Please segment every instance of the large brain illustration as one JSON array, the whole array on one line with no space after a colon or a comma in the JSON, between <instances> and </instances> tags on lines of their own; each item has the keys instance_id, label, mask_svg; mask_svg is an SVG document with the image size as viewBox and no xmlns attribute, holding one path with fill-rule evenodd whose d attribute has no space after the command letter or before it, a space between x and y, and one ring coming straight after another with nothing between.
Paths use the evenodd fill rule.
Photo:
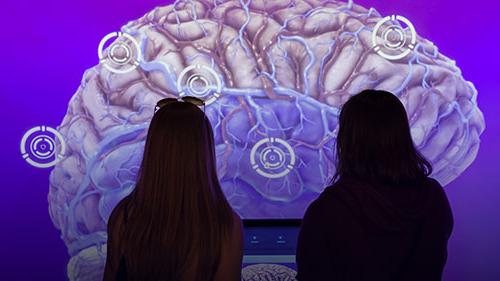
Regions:
<instances>
[{"instance_id":1,"label":"large brain illustration","mask_svg":"<svg viewBox=\"0 0 500 281\"><path fill-rule=\"evenodd\" d=\"M215 135L218 171L222 187L233 208L244 218L301 218L308 205L328 183L335 171L335 146L338 114L343 103L351 96L366 88L389 90L398 96L406 108L415 145L432 162L434 169L433 177L445 185L458 176L475 158L479 145L479 137L484 129L484 120L476 102L477 91L471 83L466 81L453 61L440 53L435 45L417 34L418 28L401 15L383 17L374 9L366 9L351 2L304 0L254 1L187 0L155 9L139 19L130 22L108 37L110 45L101 44L99 53L100 63L85 72L80 86L70 101L67 113L57 130L65 137L67 148L65 158L57 164L50 176L49 209L53 223L59 229L72 257L68 265L68 275L71 280L100 280L105 259L106 223L114 206L133 189L142 155L147 129L157 101L163 98L195 95L206 100L205 111L212 123Z\"/></svg>"}]
</instances>

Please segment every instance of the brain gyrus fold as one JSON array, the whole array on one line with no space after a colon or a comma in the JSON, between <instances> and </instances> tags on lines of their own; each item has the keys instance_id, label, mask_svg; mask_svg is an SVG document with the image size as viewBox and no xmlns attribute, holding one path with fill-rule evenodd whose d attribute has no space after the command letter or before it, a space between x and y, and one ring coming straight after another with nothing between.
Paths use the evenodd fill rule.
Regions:
<instances>
[{"instance_id":1,"label":"brain gyrus fold","mask_svg":"<svg viewBox=\"0 0 500 281\"><path fill-rule=\"evenodd\" d=\"M366 9L351 2L286 0L274 1L179 1L168 6L156 8L141 18L128 23L118 32L108 34L99 46L99 64L87 70L77 91L69 102L68 111L58 129L65 139L67 146L64 159L56 165L50 176L49 209L53 223L59 229L72 257L68 265L68 275L71 280L100 280L105 259L106 223L114 206L133 190L142 155L147 129L157 101L163 98L190 95L206 100L206 112L213 126L216 141L217 167L222 188L234 209L244 218L298 218L328 183L335 171L335 145L338 116L342 104L351 96L366 88L389 90L397 95L406 108L415 145L433 163L433 176L445 185L458 176L475 159L484 125L483 116L476 103L477 92L472 83L465 81L454 61L439 53L433 43L417 35L415 28L407 18L400 16L383 17L374 9Z\"/></svg>"}]
</instances>

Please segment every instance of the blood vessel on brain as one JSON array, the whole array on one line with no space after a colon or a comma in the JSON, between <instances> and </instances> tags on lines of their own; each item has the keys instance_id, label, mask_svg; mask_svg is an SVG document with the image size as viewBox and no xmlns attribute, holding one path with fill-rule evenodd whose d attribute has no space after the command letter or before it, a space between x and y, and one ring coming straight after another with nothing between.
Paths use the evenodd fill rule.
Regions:
<instances>
[{"instance_id":1,"label":"blood vessel on brain","mask_svg":"<svg viewBox=\"0 0 500 281\"><path fill-rule=\"evenodd\" d=\"M406 107L416 147L434 164L434 176L444 185L458 176L475 158L479 145L479 137L484 128L483 116L476 104L476 90L470 82L465 81L455 63L440 53L431 42L419 36L411 53L399 60L390 60L375 52L371 41L374 26L383 19L376 10L338 1L216 1L179 1L175 4L157 8L137 20L130 22L120 30L137 41L140 51L136 50L138 66L128 73L113 73L103 62L86 71L78 91L70 100L67 113L58 129L66 139L68 149L65 159L56 166L50 175L49 209L54 225L60 230L71 255L81 257L70 261L69 271L70 279L84 280L75 273L84 271L85 265L103 261L90 256L100 254L99 246L106 242L106 222L114 206L133 189L141 158L147 129L157 101L162 98L201 93L200 89L207 86L204 96L216 97L205 107L215 132L218 172L225 194L236 211L244 218L301 218L306 207L323 189L335 171L334 150L339 109L350 96L366 88L389 90L398 96ZM187 93L190 76L198 88Z\"/></svg>"}]
</instances>

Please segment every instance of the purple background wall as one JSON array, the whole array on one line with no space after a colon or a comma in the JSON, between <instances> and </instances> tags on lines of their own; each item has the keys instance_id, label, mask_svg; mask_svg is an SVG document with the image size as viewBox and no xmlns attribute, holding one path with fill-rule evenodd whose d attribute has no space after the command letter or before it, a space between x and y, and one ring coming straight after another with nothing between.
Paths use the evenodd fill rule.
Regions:
<instances>
[{"instance_id":1,"label":"purple background wall","mask_svg":"<svg viewBox=\"0 0 500 281\"><path fill-rule=\"evenodd\" d=\"M44 170L31 167L22 159L19 150L19 143L25 131L36 125L57 126L64 116L69 99L77 89L84 70L97 63L96 50L100 39L109 32L117 30L129 20L137 18L156 6L169 4L171 1L149 0L107 1L85 0L55 0L39 1L3 0L0 6L0 50L1 58L0 93L2 129L1 138L0 175L2 182L0 197L0 280L65 280L65 268L68 258L65 247L49 218L47 201L49 169ZM406 16L414 23L418 33L434 42L444 54L456 60L466 79L474 82L479 92L479 105L485 115L487 129L483 135L479 154L474 164L461 176L446 187L455 217L455 228L449 246L449 255L444 281L465 281L500 280L500 166L497 162L500 158L500 83L498 67L500 60L499 20L497 14L500 4L495 1L472 2L423 0L376 1L360 0L355 2L368 7L373 6L384 15L399 14Z\"/></svg>"}]
</instances>

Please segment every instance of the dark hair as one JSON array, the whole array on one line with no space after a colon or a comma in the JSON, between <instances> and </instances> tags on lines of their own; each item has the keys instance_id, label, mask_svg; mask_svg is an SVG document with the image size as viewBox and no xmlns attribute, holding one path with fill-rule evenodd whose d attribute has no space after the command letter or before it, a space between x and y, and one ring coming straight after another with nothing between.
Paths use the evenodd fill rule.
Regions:
<instances>
[{"instance_id":1,"label":"dark hair","mask_svg":"<svg viewBox=\"0 0 500 281\"><path fill-rule=\"evenodd\" d=\"M175 102L160 108L154 115L150 124L144 150L144 154L135 189L128 197L127 209L129 214L123 236L113 238L118 239L125 259L127 279L144 281L155 280L213 280L220 260L222 246L229 233L233 218L233 212L221 189L216 172L216 162L213 133L210 122L202 110L188 102Z\"/></svg>"},{"instance_id":2,"label":"dark hair","mask_svg":"<svg viewBox=\"0 0 500 281\"><path fill-rule=\"evenodd\" d=\"M404 106L396 96L386 91L374 90L365 90L352 97L343 105L339 119L339 127L336 144L337 152L337 171L332 181L336 181L344 177L352 177L373 183L380 182L392 184L415 183L428 176L432 173L432 166L415 148L411 135L407 116Z\"/></svg>"}]
</instances>

